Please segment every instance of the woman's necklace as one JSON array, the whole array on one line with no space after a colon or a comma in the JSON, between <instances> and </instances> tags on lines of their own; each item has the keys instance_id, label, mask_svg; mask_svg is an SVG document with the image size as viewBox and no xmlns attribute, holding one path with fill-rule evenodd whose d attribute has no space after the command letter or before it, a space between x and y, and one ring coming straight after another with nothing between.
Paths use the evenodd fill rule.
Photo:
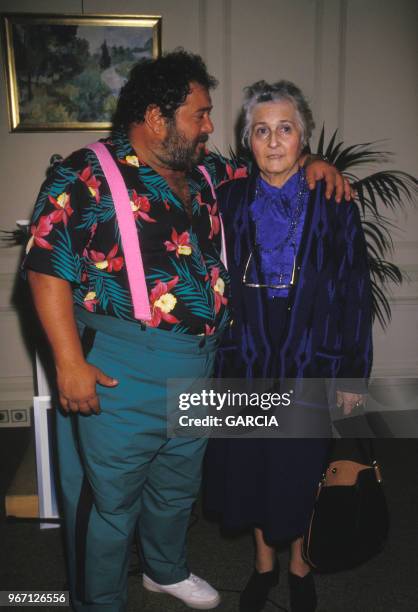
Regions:
<instances>
[{"instance_id":1,"label":"woman's necklace","mask_svg":"<svg viewBox=\"0 0 418 612\"><path fill-rule=\"evenodd\" d=\"M253 250L250 254L244 271L243 280L244 284L253 287L269 287L272 289L285 289L289 287L289 280L285 282L290 273L290 286L294 283L296 261L297 241L297 232L307 198L308 189L303 171L299 171L298 184L296 196L296 204L294 207L290 206L290 213L288 216L288 225L285 236L276 246L270 247L264 247L266 226L262 221L267 209L263 210L258 218L253 218L255 228L254 243L253 249L255 254L258 250L259 256L257 259L262 266L261 260L275 260L275 281L267 284L263 284L259 282L253 282L249 283L247 280L247 274L253 254ZM260 197L265 200L270 200L269 205L283 205L263 187L260 177L257 178L256 188L254 202ZM285 268L289 266L282 259L284 255L286 247L293 248L292 260L293 258L292 270L286 273ZM281 257L279 254L281 261L277 261L277 255L281 252ZM269 224L269 229L272 229L273 224Z\"/></svg>"},{"instance_id":2,"label":"woman's necklace","mask_svg":"<svg viewBox=\"0 0 418 612\"><path fill-rule=\"evenodd\" d=\"M296 250L295 236L304 207L308 190L303 171L299 173L299 181L297 193L297 202L289 218L289 224L285 238L277 245L272 248L267 248L263 246L263 238L260 234L259 224L255 221L255 245L258 250L265 253L272 253L283 249L287 245L293 246L294 250ZM255 195L255 201L263 190L260 183L261 179L258 176L257 181Z\"/></svg>"}]
</instances>

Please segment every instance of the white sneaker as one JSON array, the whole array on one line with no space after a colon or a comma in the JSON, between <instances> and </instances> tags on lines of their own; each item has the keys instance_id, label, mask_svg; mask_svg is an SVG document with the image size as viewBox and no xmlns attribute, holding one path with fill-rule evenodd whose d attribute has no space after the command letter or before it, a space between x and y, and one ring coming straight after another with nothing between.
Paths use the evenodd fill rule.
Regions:
<instances>
[{"instance_id":1,"label":"white sneaker","mask_svg":"<svg viewBox=\"0 0 418 612\"><path fill-rule=\"evenodd\" d=\"M143 573L143 587L150 591L169 594L181 600L190 608L201 610L207 610L212 609L218 606L221 599L219 593L210 585L206 581L191 573L188 578L180 582L168 585L162 585L155 582Z\"/></svg>"}]
</instances>

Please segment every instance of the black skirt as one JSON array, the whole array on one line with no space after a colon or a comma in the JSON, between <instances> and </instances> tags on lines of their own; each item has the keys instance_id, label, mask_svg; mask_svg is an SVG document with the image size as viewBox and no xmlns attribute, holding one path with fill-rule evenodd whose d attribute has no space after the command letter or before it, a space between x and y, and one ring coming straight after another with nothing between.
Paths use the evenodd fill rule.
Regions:
<instances>
[{"instance_id":1,"label":"black skirt","mask_svg":"<svg viewBox=\"0 0 418 612\"><path fill-rule=\"evenodd\" d=\"M236 530L251 527L261 527L266 540L271 543L292 540L304 533L313 507L319 482L325 466L329 447L329 440L320 438L293 439L252 438L226 438L209 440L204 467L204 508L211 515L216 515L225 529ZM268 328L277 340L278 349L272 360L278 359L278 353L286 319L287 300L283 299L268 300ZM274 375L275 368L272 362L270 372ZM228 377L234 374L229 368ZM238 377L240 368L237 364Z\"/></svg>"},{"instance_id":2,"label":"black skirt","mask_svg":"<svg viewBox=\"0 0 418 612\"><path fill-rule=\"evenodd\" d=\"M260 527L263 531L266 540L270 542L292 540L304 533L311 514L318 486L328 454L329 440L325 439L210 439L205 460L204 498L206 511L219 517L224 528L231 530L238 530L249 527Z\"/></svg>"}]
</instances>

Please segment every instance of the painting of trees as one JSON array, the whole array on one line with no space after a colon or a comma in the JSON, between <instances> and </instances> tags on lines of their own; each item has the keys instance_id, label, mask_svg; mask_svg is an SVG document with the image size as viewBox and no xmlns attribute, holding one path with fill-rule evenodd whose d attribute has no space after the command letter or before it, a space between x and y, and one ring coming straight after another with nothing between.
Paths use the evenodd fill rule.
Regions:
<instances>
[{"instance_id":1,"label":"painting of trees","mask_svg":"<svg viewBox=\"0 0 418 612\"><path fill-rule=\"evenodd\" d=\"M11 103L16 105L12 118L12 128L20 131L38 129L90 129L93 124L103 124L104 128L109 126L119 91L123 85L133 65L142 58L154 57L160 46L155 44L160 25L155 18L148 24L144 23L129 25L117 23L118 18L66 18L16 15L4 17L13 57L7 57L10 90L16 91L15 99L11 96Z\"/></svg>"}]
</instances>

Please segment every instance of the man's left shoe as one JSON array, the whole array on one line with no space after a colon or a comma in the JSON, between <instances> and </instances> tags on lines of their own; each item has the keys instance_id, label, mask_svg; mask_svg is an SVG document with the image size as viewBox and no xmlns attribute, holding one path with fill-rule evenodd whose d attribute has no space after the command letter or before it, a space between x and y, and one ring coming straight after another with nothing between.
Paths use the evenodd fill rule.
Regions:
<instances>
[{"instance_id":1,"label":"man's left shoe","mask_svg":"<svg viewBox=\"0 0 418 612\"><path fill-rule=\"evenodd\" d=\"M204 580L191 573L188 578L180 582L168 585L163 585L157 583L143 573L143 587L149 591L160 593L165 593L173 596L181 600L190 608L200 610L209 610L215 608L219 605L221 599L218 592Z\"/></svg>"}]
</instances>

